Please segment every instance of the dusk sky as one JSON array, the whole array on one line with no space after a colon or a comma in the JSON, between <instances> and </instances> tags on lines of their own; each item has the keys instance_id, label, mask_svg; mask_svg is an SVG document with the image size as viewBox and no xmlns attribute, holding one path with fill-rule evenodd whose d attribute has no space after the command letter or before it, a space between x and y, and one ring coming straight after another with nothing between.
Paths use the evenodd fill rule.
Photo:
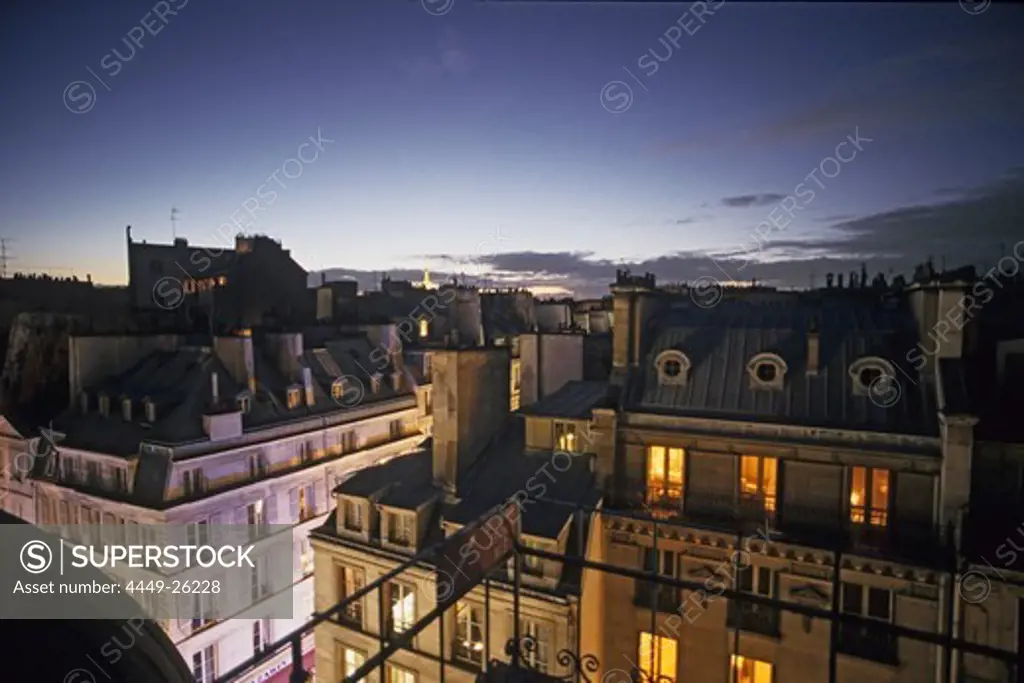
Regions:
<instances>
[{"instance_id":1,"label":"dusk sky","mask_svg":"<svg viewBox=\"0 0 1024 683\"><path fill-rule=\"evenodd\" d=\"M125 225L141 240L171 242L171 207L180 212L176 230L194 244L218 246L242 227L280 239L304 268L357 276L367 285L378 271L397 277L463 270L512 281L600 295L623 263L673 281L712 276L803 286L831 270L903 271L931 254L937 263L991 265L1024 235L1024 7L1004 4L793 4L721 2L696 19L686 3L623 3L378 0L169 0L163 3L17 2L0 29L4 60L0 184L0 236L14 238L12 270L44 267L112 284L126 281ZM771 216L784 218L756 247L755 229ZM326 141L300 151L309 162L287 162L318 132ZM861 141L836 149L849 135Z\"/></svg>"}]
</instances>

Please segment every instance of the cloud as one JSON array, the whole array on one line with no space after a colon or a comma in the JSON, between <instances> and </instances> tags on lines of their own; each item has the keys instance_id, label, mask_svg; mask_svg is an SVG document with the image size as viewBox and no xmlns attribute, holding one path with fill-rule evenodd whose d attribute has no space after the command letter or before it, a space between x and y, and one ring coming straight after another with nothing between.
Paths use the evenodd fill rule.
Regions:
<instances>
[{"instance_id":1,"label":"cloud","mask_svg":"<svg viewBox=\"0 0 1024 683\"><path fill-rule=\"evenodd\" d=\"M784 199L786 195L774 193L767 193L763 194L753 194L736 196L723 198L721 201L722 205L732 208L746 208L773 205Z\"/></svg>"},{"instance_id":2,"label":"cloud","mask_svg":"<svg viewBox=\"0 0 1024 683\"><path fill-rule=\"evenodd\" d=\"M912 275L914 267L931 255L938 267L944 259L948 268L969 264L989 268L1002 256L1012 255L1015 244L1024 239L1024 168L1016 168L984 185L958 188L955 193L938 195L935 202L907 206L858 217L832 216L835 222L818 237L805 239L775 239L772 235L759 247L752 243L748 252L740 245L699 252L682 251L647 260L624 261L599 258L591 251L538 252L534 251L502 252L481 257L450 254L434 254L429 259L452 264L447 270L457 274L460 266L474 265L469 269L492 284L569 290L579 297L605 296L618 268L626 267L636 272L653 272L660 282L685 282L707 275L722 280L741 279L788 287L807 287L813 279L821 287L827 273L859 272L864 262L871 277L878 273ZM374 286L376 280L363 271L335 269L331 273L348 275ZM422 272L397 270L389 273L393 278L420 279ZM447 274L431 272L434 280L441 281Z\"/></svg>"}]
</instances>

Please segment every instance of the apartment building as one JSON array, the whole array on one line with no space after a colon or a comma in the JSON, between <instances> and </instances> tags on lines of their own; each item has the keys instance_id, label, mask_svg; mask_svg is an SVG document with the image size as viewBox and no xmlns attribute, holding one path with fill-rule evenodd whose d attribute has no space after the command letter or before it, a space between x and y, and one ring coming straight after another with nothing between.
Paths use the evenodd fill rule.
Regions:
<instances>
[{"instance_id":1,"label":"apartment building","mask_svg":"<svg viewBox=\"0 0 1024 683\"><path fill-rule=\"evenodd\" d=\"M115 526L131 539L136 524L185 525L201 540L215 524L241 524L291 529L293 566L292 583L274 586L268 577L253 575L253 600L268 600L285 591L292 591L293 619L192 618L159 620L199 682L209 683L308 619L313 609L313 558L307 531L322 524L335 503L331 492L352 473L417 448L422 440L416 378L398 362L383 368L369 359L373 348L365 337L347 337L307 349L301 334L265 334L256 339L245 330L237 335L195 340L173 335L126 337L77 337L70 340L71 408L52 421L58 447L37 460L33 473L35 522L39 524L98 524ZM260 667L239 682L266 681L287 677L288 652L270 654ZM305 658L313 664L311 638Z\"/></svg>"},{"instance_id":2,"label":"apartment building","mask_svg":"<svg viewBox=\"0 0 1024 683\"><path fill-rule=\"evenodd\" d=\"M518 416L508 415L509 348L438 349L431 352L435 410L432 442L417 452L362 471L333 490L337 510L311 536L315 554L316 606L321 612L417 556L514 495L526 498L528 488L566 501L595 502L591 458L582 450L572 456L529 441L531 430ZM495 660L508 660L506 648L514 634L512 567L498 569L487 581L473 588L414 638L413 644L387 660L386 679L406 683L441 680L441 659L445 660L445 680L474 681ZM379 609L380 590L372 593L332 620L317 626L317 681L340 681L379 651L382 628L385 639L394 637L428 615L444 599L453 568L432 560L419 561L386 584L383 609ZM522 657L539 671L559 676L566 664L555 653L578 650L581 626L579 618L580 570L555 562L532 557L525 563L520 594L520 635L531 642ZM524 543L553 552L584 556L590 523L569 508L539 503L522 508L519 532Z\"/></svg>"},{"instance_id":3,"label":"apartment building","mask_svg":"<svg viewBox=\"0 0 1024 683\"><path fill-rule=\"evenodd\" d=\"M929 336L929 329L963 293L967 283L922 283L898 294L778 293L752 302L739 297L706 309L656 290L654 278L619 273L613 290L615 317L612 381L613 409L596 402L590 412L598 478L606 497L590 557L612 564L705 583L707 591L687 591L611 575L588 585L583 594L583 618L606 624L583 643L601 662L602 671L640 671L645 678L706 683L774 683L830 680L830 665L838 681L1010 680L1004 663L970 656L953 656L948 669L943 648L875 628L842 624L833 635L830 621L719 597L725 588L939 634L945 633L1013 651L1017 648L1019 587L1009 567L996 579L998 598L974 601L965 598L971 556L957 555L971 498L976 416L969 407L961 331ZM925 364L909 362L916 344L930 336L936 341ZM997 456L1021 458L1001 446Z\"/></svg>"}]
</instances>

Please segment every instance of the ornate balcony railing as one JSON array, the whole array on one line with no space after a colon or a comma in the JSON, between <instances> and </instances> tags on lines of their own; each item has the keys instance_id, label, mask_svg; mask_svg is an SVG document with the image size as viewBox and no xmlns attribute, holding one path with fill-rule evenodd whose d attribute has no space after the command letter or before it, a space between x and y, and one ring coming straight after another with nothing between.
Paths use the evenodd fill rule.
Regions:
<instances>
[{"instance_id":1,"label":"ornate balcony railing","mask_svg":"<svg viewBox=\"0 0 1024 683\"><path fill-rule=\"evenodd\" d=\"M831 624L834 637L828 638L829 682L834 683L838 678L836 660L838 653L893 664L897 659L896 642L904 638L935 646L948 662L954 652L992 658L1017 671L1024 669L1024 655L973 642L951 634L920 630L839 611L838 606L813 605L720 587L709 597L707 581L669 577L652 571L587 559L585 552L558 554L525 546L515 538L510 553L492 557L494 571L483 575L468 569L467 579L473 586L505 572L507 554L515 559L512 586L505 584L503 590L511 590L513 635L503 655L489 652L491 619L484 619L484 651L480 674L482 681L596 683L603 681L646 683L677 683L659 664L642 671L643 657L626 656L602 663L594 655L581 652L579 636L571 647L546 656L546 666L540 671L535 665L540 654L535 638L519 631L524 557L532 556L568 567L615 576L635 582L638 601L645 592L660 612L662 601L685 591L688 596L702 592L707 600L727 600L730 606L727 618L739 639L749 632L778 635L783 611L804 617L805 623L819 619ZM241 677L251 676L262 662L290 647L293 656L289 683L309 683L310 677L302 662L302 639L318 626L337 619L354 604L366 599L367 610L376 607L378 623L387 622L387 607L383 587L413 567L436 566L440 595L442 576L439 561L452 542L466 543L494 516L491 511L445 541L401 562L398 566L324 611L316 613L309 621L218 679L217 683L233 683ZM444 682L446 666L466 670L465 661L456 650L450 657L428 654L414 647L414 638L432 624L437 624L437 652L444 653L455 631L447 631L445 616L455 608L452 600L444 599L399 634L377 633L378 647L357 670L341 679L346 683L387 681L386 666L394 654L405 649L427 657L438 670L438 679ZM626 517L649 522L644 510L617 512L544 499L545 503L573 508L582 521L584 513ZM947 605L956 600L956 581L947 581ZM578 631L593 617L580 611L574 620ZM661 634L658 614L652 611L650 633ZM832 595L839 595L839 572L832 571ZM843 549L835 549L835 567L841 566ZM493 608L506 617L507 602ZM333 680L331 671L317 673L324 680ZM655 520L653 524L679 524L678 520L666 521ZM484 582L485 595L496 589ZM580 600L581 611L587 602Z\"/></svg>"},{"instance_id":2,"label":"ornate balcony railing","mask_svg":"<svg viewBox=\"0 0 1024 683\"><path fill-rule=\"evenodd\" d=\"M910 519L888 517L886 526L853 523L842 511L838 500L834 509L818 506L804 506L787 504L777 499L731 493L687 492L680 498L673 496L650 496L645 489L633 487L611 495L608 508L614 510L643 512L656 519L726 532L751 531L766 524L780 533L780 538L794 543L831 550L837 546L845 552L903 560L936 568L948 566L952 552L952 535L937 525Z\"/></svg>"}]
</instances>

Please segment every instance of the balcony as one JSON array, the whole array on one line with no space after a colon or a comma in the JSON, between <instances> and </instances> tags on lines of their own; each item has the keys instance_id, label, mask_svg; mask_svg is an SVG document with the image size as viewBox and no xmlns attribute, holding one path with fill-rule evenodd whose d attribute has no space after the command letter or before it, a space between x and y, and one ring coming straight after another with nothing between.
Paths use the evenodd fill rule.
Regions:
<instances>
[{"instance_id":1,"label":"balcony","mask_svg":"<svg viewBox=\"0 0 1024 683\"><path fill-rule=\"evenodd\" d=\"M898 662L897 637L892 633L872 625L850 624L842 623L839 630L838 652L860 658L895 666ZM879 622L880 625L886 622Z\"/></svg>"},{"instance_id":2,"label":"balcony","mask_svg":"<svg viewBox=\"0 0 1024 683\"><path fill-rule=\"evenodd\" d=\"M481 535L493 513L488 513L438 544L423 550L365 586L352 586L338 603L318 611L311 619L268 647L271 654L291 645L294 681L304 680L308 665L303 664L301 640L323 622L343 623L358 614L361 620L363 604L380 616L387 629L377 636L380 648L343 681L353 683L384 672L391 658L401 651L416 648L413 639L452 611L456 599L503 569L509 556L533 557L634 582L636 605L668 612L679 591L707 590L704 580L652 575L637 569L592 559L531 548L512 535L510 549L494 553L486 562L452 584L458 589L445 603L434 606L425 614L405 614L395 630L393 622L394 605L385 586L402 581L402 573L432 564L456 551L468 540ZM778 638L782 613L797 615L825 630L835 623L839 638L820 642L822 656L844 655L891 665L898 661L898 640L906 639L937 648L941 656L954 652L991 658L1012 667L1018 661L1016 652L937 633L931 628L920 629L833 611L826 605L812 605L744 592L726 586L719 597L728 601L728 627ZM448 641L451 654L433 659L443 679L445 666L467 671L483 658L487 668L478 680L511 683L551 683L556 680L600 683L592 674L602 669L596 656L576 649L580 646L569 641L567 649L547 652L545 658L552 670L544 674L531 668L529 634L519 632L519 645L505 649L505 657L494 646L478 657L473 644ZM520 595L528 592L526 588L521 592L512 591L511 614L507 602L498 608L492 603L491 619L482 620L480 638L474 630L472 640L495 644L497 636L489 627L500 619L502 635L508 632L506 624L520 624ZM243 676L254 675L268 655L261 653L221 676L217 683L231 683ZM585 507L544 499L544 503L634 520L636 515L618 515L607 508ZM581 602L578 624L586 628L616 628L618 624L599 625ZM525 561L513 563L519 572L508 585L519 586ZM825 676L807 679L811 683L824 683L829 679ZM728 656L723 653L720 661L723 672L728 666ZM605 667L615 667L621 657L615 652L616 662L606 662Z\"/></svg>"},{"instance_id":3,"label":"balcony","mask_svg":"<svg viewBox=\"0 0 1024 683\"><path fill-rule=\"evenodd\" d=\"M673 495L652 494L641 488L632 488L612 496L608 509L615 510L643 511L655 519L723 532L751 534L766 524L779 533L778 540L830 549L838 548L844 552L909 561L938 569L949 566L950 545L939 527L928 522L888 517L886 527L852 523L837 503L835 509L818 506L787 505L784 501L756 496L688 491L681 499Z\"/></svg>"},{"instance_id":4,"label":"balcony","mask_svg":"<svg viewBox=\"0 0 1024 683\"><path fill-rule=\"evenodd\" d=\"M776 607L771 607L753 603L740 603L736 601L730 601L727 614L727 627L731 629L739 629L774 638L780 637L780 610Z\"/></svg>"}]
</instances>

